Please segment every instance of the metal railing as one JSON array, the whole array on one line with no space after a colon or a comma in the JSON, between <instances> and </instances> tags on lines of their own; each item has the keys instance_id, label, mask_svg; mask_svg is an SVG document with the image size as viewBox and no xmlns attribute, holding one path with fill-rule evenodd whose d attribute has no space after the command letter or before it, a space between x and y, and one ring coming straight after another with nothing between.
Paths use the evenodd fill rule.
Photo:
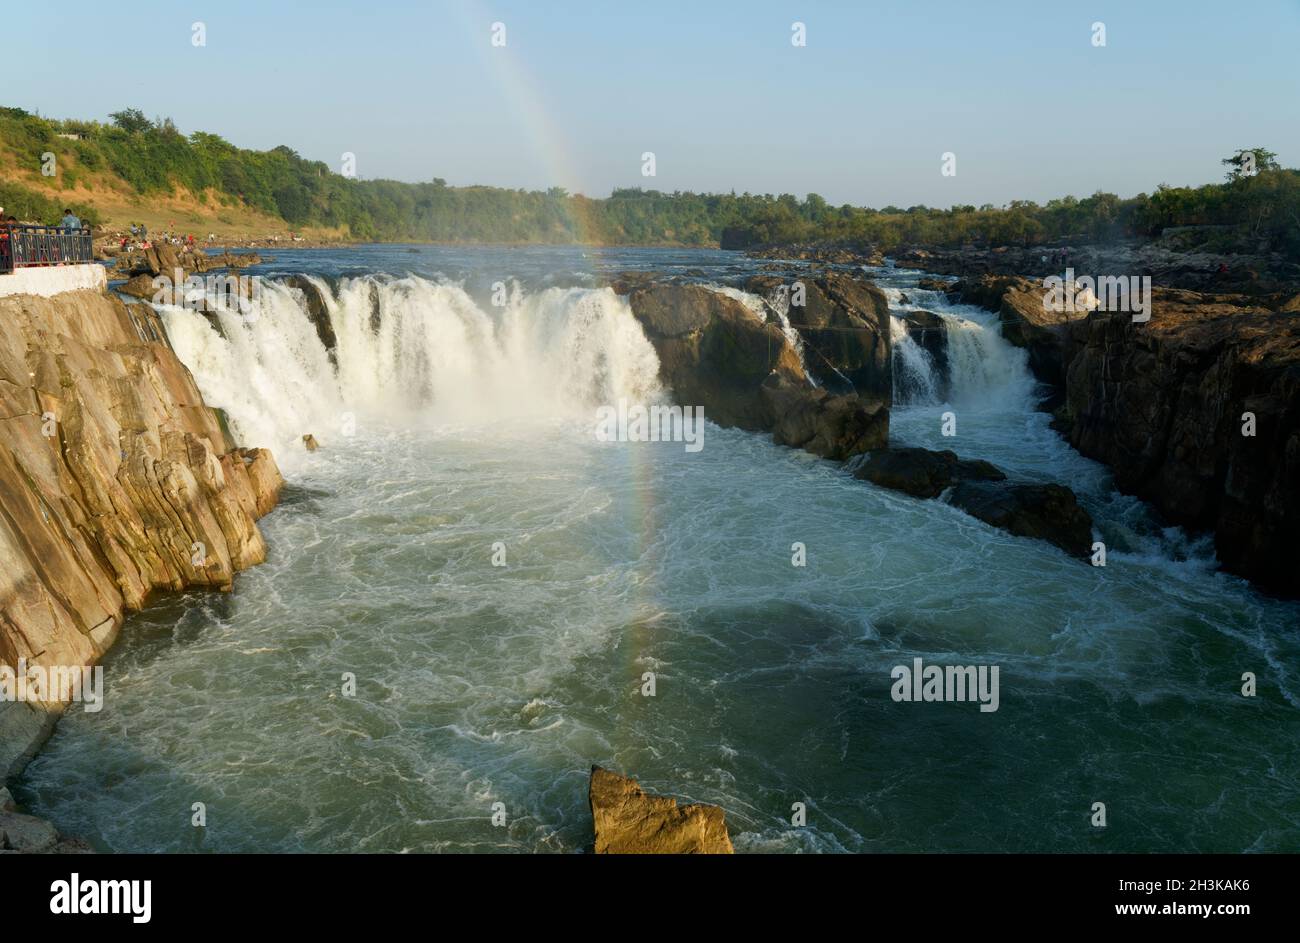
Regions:
<instances>
[{"instance_id":1,"label":"metal railing","mask_svg":"<svg viewBox=\"0 0 1300 943\"><path fill-rule=\"evenodd\" d=\"M79 229L61 227L12 224L0 224L0 273L12 271L17 268L89 263L94 261L91 231L87 226Z\"/></svg>"}]
</instances>

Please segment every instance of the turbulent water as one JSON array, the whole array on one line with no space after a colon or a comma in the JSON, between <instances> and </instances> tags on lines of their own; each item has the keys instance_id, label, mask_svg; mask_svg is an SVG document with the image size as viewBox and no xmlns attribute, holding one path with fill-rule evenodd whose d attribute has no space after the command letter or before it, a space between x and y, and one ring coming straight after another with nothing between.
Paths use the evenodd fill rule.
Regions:
<instances>
[{"instance_id":1,"label":"turbulent water","mask_svg":"<svg viewBox=\"0 0 1300 943\"><path fill-rule=\"evenodd\" d=\"M721 290L747 264L728 253L631 253L595 260L565 250L359 251L284 257L279 267L324 273L337 349L331 358L294 293L272 285L261 318L208 320L176 309L164 313L172 344L244 443L272 446L290 483L281 506L263 522L271 559L238 577L234 594L181 596L133 618L105 662L109 696L101 714L70 713L19 783L19 797L63 829L113 851L578 851L591 840L585 787L592 762L633 773L650 789L724 806L738 851L1300 850L1297 605L1270 600L1213 569L1212 545L1160 525L1141 503L1113 492L1106 469L1077 455L1048 428L1021 352L1003 342L994 317L915 288L915 275L877 270L896 310L894 440L990 459L1015 477L1066 482L1080 494L1110 551L1106 568L1089 567L1040 542L1011 538L937 501L918 501L853 480L839 467L748 434L709 427L700 453L676 443L600 443L592 433L596 405L659 396L656 356L623 301L589 277L602 268L698 269ZM1000 665L1000 710L981 714L974 704L894 704L889 669L917 657L937 663ZM900 321L910 307L940 314L949 343L949 369L941 372ZM491 305L486 287L509 275L507 304ZM1244 671L1259 676L1258 697L1239 695ZM1089 825L1094 802L1107 804L1107 828ZM794 802L807 803L807 826L790 825ZM942 414L956 416L957 437L940 435ZM807 566L791 566L793 543L806 544ZM205 803L207 827L193 828L194 803ZM646 671L656 675L655 697L640 693ZM305 453L302 434L314 433L323 449Z\"/></svg>"}]
</instances>

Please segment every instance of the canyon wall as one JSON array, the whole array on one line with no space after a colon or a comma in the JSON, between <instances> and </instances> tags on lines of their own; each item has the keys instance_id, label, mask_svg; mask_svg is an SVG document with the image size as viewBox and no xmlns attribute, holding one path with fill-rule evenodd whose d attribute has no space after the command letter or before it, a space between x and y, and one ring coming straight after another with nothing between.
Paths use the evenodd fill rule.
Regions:
<instances>
[{"instance_id":1,"label":"canyon wall","mask_svg":"<svg viewBox=\"0 0 1300 943\"><path fill-rule=\"evenodd\" d=\"M113 644L126 613L143 607L154 593L195 588L229 590L235 572L263 561L267 550L255 521L275 505L283 480L268 450L237 448L218 413L205 405L191 375L169 347L159 319L147 305L127 305L112 294L90 288L52 295L8 294L0 298L0 665L63 669L93 664ZM51 729L69 691L47 690L38 704L0 699L0 782L17 773Z\"/></svg>"},{"instance_id":2,"label":"canyon wall","mask_svg":"<svg viewBox=\"0 0 1300 943\"><path fill-rule=\"evenodd\" d=\"M1094 311L1064 315L1044 309L1042 283L1023 278L986 276L957 285L963 300L999 311L1006 339L1029 350L1031 366L1039 378L1052 387L1057 427L1081 453L1110 465L1118 487L1151 503L1172 523L1214 532L1217 556L1225 570L1251 579L1267 590L1293 597L1300 589L1300 419L1300 296L1245 296L1155 288L1148 322L1134 322L1130 313Z\"/></svg>"}]
</instances>

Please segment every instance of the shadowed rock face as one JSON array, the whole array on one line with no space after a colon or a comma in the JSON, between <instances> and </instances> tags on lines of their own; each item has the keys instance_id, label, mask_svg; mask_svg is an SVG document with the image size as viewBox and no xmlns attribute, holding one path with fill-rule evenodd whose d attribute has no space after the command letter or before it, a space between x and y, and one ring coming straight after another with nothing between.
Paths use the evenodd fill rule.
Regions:
<instances>
[{"instance_id":1,"label":"shadowed rock face","mask_svg":"<svg viewBox=\"0 0 1300 943\"><path fill-rule=\"evenodd\" d=\"M671 389L674 401L683 406L703 406L706 417L720 425L773 433L777 443L803 448L825 458L842 459L869 448L884 446L888 435L888 400L867 400L855 393L835 394L811 383L797 353L773 318L766 321L739 301L703 286L648 282L630 277L616 284L629 289L628 302L659 356L661 380Z\"/></svg>"},{"instance_id":2,"label":"shadowed rock face","mask_svg":"<svg viewBox=\"0 0 1300 943\"><path fill-rule=\"evenodd\" d=\"M850 466L855 477L894 490L899 490L916 497L933 498L956 482L964 480L980 480L1003 481L1006 476L989 462L981 460L962 460L952 451L933 451L921 448L893 448L872 451Z\"/></svg>"},{"instance_id":3,"label":"shadowed rock face","mask_svg":"<svg viewBox=\"0 0 1300 943\"><path fill-rule=\"evenodd\" d=\"M1270 310L1234 297L1156 290L1150 322L1134 324L1128 314L1096 314L1071 328L1065 406L1059 416L1072 444L1082 453L1111 465L1119 488L1150 501L1172 522L1215 531L1216 552L1224 568L1286 595L1300 595L1300 414L1300 319L1295 314ZM1254 416L1254 436L1243 435L1246 412Z\"/></svg>"},{"instance_id":4,"label":"shadowed rock face","mask_svg":"<svg viewBox=\"0 0 1300 943\"><path fill-rule=\"evenodd\" d=\"M284 284L302 293L309 319L315 328L319 339L333 363L337 356L337 340L329 314L326 302L319 288L311 279L299 274L286 275L282 280ZM372 326L376 318L372 311Z\"/></svg>"},{"instance_id":5,"label":"shadowed rock face","mask_svg":"<svg viewBox=\"0 0 1300 943\"><path fill-rule=\"evenodd\" d=\"M863 402L883 404L887 409L892 403L892 373L888 298L875 284L841 273L828 273L805 281L806 304L803 309L791 308L790 317L809 351L807 358L809 369L821 380L829 368L848 379Z\"/></svg>"},{"instance_id":6,"label":"shadowed rock face","mask_svg":"<svg viewBox=\"0 0 1300 943\"><path fill-rule=\"evenodd\" d=\"M590 782L589 795L595 831L594 851L598 854L732 854L733 848L726 828L724 811L719 807L700 804L679 805L675 799L647 795L634 780L593 765Z\"/></svg>"},{"instance_id":7,"label":"shadowed rock face","mask_svg":"<svg viewBox=\"0 0 1300 943\"><path fill-rule=\"evenodd\" d=\"M1092 534L1091 517L1078 505L1072 489L1056 484L1037 484L979 481L961 481L954 485L949 497L950 503L978 519L1015 535L1045 540L1076 557L1087 558L1091 552Z\"/></svg>"},{"instance_id":8,"label":"shadowed rock face","mask_svg":"<svg viewBox=\"0 0 1300 943\"><path fill-rule=\"evenodd\" d=\"M798 273L785 276L759 275L747 280L746 290L770 299L780 292L791 298L787 316L805 344L807 370L820 385L836 393L856 392L865 404L891 406L892 374L888 299L873 282L841 273L829 272L817 275ZM797 282L803 286L803 306L795 305L792 287Z\"/></svg>"},{"instance_id":9,"label":"shadowed rock face","mask_svg":"<svg viewBox=\"0 0 1300 943\"><path fill-rule=\"evenodd\" d=\"M963 283L962 299L1000 312L1006 339L1028 349L1036 376L1055 387L1056 426L1081 453L1111 466L1118 487L1151 503L1172 523L1215 532L1217 558L1227 571L1250 578L1269 590L1289 596L1300 594L1300 484L1300 325L1291 294L1252 297L1155 288L1148 321L1135 323L1127 312L1064 315L1044 309L1042 283L1018 277L988 276ZM1254 436L1243 435L1246 412L1254 415Z\"/></svg>"},{"instance_id":10,"label":"shadowed rock face","mask_svg":"<svg viewBox=\"0 0 1300 943\"><path fill-rule=\"evenodd\" d=\"M126 611L142 608L154 593L195 587L229 590L234 572L263 561L267 550L254 520L274 507L283 480L268 450L235 448L215 411L205 406L191 375L166 344L143 338L165 335L153 312L141 305L131 314L117 297L83 290L46 298L16 296L0 299L0 663L72 667L93 664L114 641ZM54 698L41 710L24 703L0 703L0 777L14 774L50 727L61 702Z\"/></svg>"}]
</instances>

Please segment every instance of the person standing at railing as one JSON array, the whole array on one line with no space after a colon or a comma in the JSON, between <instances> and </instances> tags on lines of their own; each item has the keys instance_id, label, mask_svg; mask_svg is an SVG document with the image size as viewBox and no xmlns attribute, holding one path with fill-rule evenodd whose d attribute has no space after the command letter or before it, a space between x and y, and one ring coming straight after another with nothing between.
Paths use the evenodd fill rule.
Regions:
<instances>
[{"instance_id":1,"label":"person standing at railing","mask_svg":"<svg viewBox=\"0 0 1300 943\"><path fill-rule=\"evenodd\" d=\"M7 272L12 269L11 226L16 222L11 215L6 222L3 217L3 208L0 206L0 272Z\"/></svg>"},{"instance_id":2,"label":"person standing at railing","mask_svg":"<svg viewBox=\"0 0 1300 943\"><path fill-rule=\"evenodd\" d=\"M65 214L60 223L60 227L79 230L83 227L82 221L75 215L71 209L65 208Z\"/></svg>"}]
</instances>

